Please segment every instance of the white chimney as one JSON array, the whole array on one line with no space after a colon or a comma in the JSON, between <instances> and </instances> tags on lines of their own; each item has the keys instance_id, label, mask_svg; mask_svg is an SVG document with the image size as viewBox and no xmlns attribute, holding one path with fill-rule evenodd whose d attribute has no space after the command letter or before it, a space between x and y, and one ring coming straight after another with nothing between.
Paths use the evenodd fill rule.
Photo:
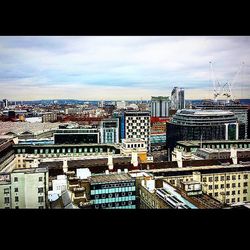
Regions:
<instances>
[{"instance_id":1,"label":"white chimney","mask_svg":"<svg viewBox=\"0 0 250 250\"><path fill-rule=\"evenodd\" d=\"M235 147L231 147L231 151L230 158L232 158L233 164L237 164L237 159L238 161L237 156L237 151Z\"/></svg>"},{"instance_id":2,"label":"white chimney","mask_svg":"<svg viewBox=\"0 0 250 250\"><path fill-rule=\"evenodd\" d=\"M113 157L111 153L108 153L108 166L109 170L112 170L113 168Z\"/></svg>"},{"instance_id":3,"label":"white chimney","mask_svg":"<svg viewBox=\"0 0 250 250\"><path fill-rule=\"evenodd\" d=\"M105 174L108 175L109 174L109 170L105 170Z\"/></svg>"},{"instance_id":4,"label":"white chimney","mask_svg":"<svg viewBox=\"0 0 250 250\"><path fill-rule=\"evenodd\" d=\"M38 159L34 159L33 163L33 167L36 168L38 168Z\"/></svg>"},{"instance_id":5,"label":"white chimney","mask_svg":"<svg viewBox=\"0 0 250 250\"><path fill-rule=\"evenodd\" d=\"M119 175L121 173L121 169L118 169L117 172Z\"/></svg>"},{"instance_id":6,"label":"white chimney","mask_svg":"<svg viewBox=\"0 0 250 250\"><path fill-rule=\"evenodd\" d=\"M68 172L68 168L67 159L63 159L63 172L66 173Z\"/></svg>"},{"instance_id":7,"label":"white chimney","mask_svg":"<svg viewBox=\"0 0 250 250\"><path fill-rule=\"evenodd\" d=\"M182 168L183 167L182 156L182 152L178 150L177 152L176 150L176 160L179 168Z\"/></svg>"},{"instance_id":8,"label":"white chimney","mask_svg":"<svg viewBox=\"0 0 250 250\"><path fill-rule=\"evenodd\" d=\"M137 167L138 165L138 156L137 151L132 151L131 164L133 164L134 167Z\"/></svg>"},{"instance_id":9,"label":"white chimney","mask_svg":"<svg viewBox=\"0 0 250 250\"><path fill-rule=\"evenodd\" d=\"M128 169L125 168L124 171L124 173L128 173Z\"/></svg>"}]
</instances>

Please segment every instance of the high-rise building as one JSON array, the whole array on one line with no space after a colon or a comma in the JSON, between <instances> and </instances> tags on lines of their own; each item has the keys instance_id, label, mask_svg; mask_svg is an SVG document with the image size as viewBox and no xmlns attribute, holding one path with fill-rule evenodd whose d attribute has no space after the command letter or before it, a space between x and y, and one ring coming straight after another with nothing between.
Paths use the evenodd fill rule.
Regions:
<instances>
[{"instance_id":1,"label":"high-rise building","mask_svg":"<svg viewBox=\"0 0 250 250\"><path fill-rule=\"evenodd\" d=\"M169 115L170 100L169 97L159 96L157 97L151 97L151 117L168 117Z\"/></svg>"},{"instance_id":2,"label":"high-rise building","mask_svg":"<svg viewBox=\"0 0 250 250\"><path fill-rule=\"evenodd\" d=\"M8 109L6 108L8 108L8 100L7 99L3 99L3 104L4 108Z\"/></svg>"},{"instance_id":3,"label":"high-rise building","mask_svg":"<svg viewBox=\"0 0 250 250\"><path fill-rule=\"evenodd\" d=\"M109 143L107 144L119 143L119 122L118 118L114 118L112 119L104 119L101 121L100 132L100 139L101 143Z\"/></svg>"},{"instance_id":4,"label":"high-rise building","mask_svg":"<svg viewBox=\"0 0 250 250\"><path fill-rule=\"evenodd\" d=\"M174 88L171 93L171 109L176 109L174 110L183 109L185 108L185 103L184 90L183 88L175 87Z\"/></svg>"},{"instance_id":5,"label":"high-rise building","mask_svg":"<svg viewBox=\"0 0 250 250\"><path fill-rule=\"evenodd\" d=\"M126 111L125 113L124 111L125 123L125 139L133 138L137 138L141 139L145 141L148 152L150 152L150 112L144 111L146 112L136 111Z\"/></svg>"}]
</instances>

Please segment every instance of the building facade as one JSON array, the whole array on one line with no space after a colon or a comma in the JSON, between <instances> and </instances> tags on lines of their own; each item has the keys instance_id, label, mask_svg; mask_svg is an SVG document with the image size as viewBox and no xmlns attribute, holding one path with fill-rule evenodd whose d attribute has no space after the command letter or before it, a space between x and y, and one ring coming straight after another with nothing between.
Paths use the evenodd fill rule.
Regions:
<instances>
[{"instance_id":1,"label":"building facade","mask_svg":"<svg viewBox=\"0 0 250 250\"><path fill-rule=\"evenodd\" d=\"M118 174L110 173L112 174L100 174L89 177L91 190L91 198L92 208L97 209L136 209L136 192L135 181L130 175L126 173L122 173Z\"/></svg>"},{"instance_id":2,"label":"building facade","mask_svg":"<svg viewBox=\"0 0 250 250\"><path fill-rule=\"evenodd\" d=\"M150 152L150 112L131 111L127 111L124 113L125 117L125 139L135 138L144 140L145 141L148 152Z\"/></svg>"},{"instance_id":3,"label":"building facade","mask_svg":"<svg viewBox=\"0 0 250 250\"><path fill-rule=\"evenodd\" d=\"M177 110L180 109L184 109L185 107L185 101L184 90L183 88L175 87L174 88L171 93L171 109Z\"/></svg>"},{"instance_id":4,"label":"building facade","mask_svg":"<svg viewBox=\"0 0 250 250\"><path fill-rule=\"evenodd\" d=\"M159 96L157 97L151 97L151 117L168 117L169 115L170 101L169 97Z\"/></svg>"},{"instance_id":5,"label":"building facade","mask_svg":"<svg viewBox=\"0 0 250 250\"><path fill-rule=\"evenodd\" d=\"M100 128L100 142L103 143L114 144L119 143L119 122L118 118L115 118L111 119L104 119L101 121Z\"/></svg>"}]
</instances>

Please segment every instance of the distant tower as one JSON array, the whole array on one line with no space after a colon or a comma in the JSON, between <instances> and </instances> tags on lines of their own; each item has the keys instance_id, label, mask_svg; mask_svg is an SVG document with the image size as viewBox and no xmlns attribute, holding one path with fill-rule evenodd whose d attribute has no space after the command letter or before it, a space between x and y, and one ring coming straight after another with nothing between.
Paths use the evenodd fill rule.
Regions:
<instances>
[{"instance_id":1,"label":"distant tower","mask_svg":"<svg viewBox=\"0 0 250 250\"><path fill-rule=\"evenodd\" d=\"M169 97L160 96L158 97L151 97L151 117L168 117L169 115L170 101Z\"/></svg>"},{"instance_id":2,"label":"distant tower","mask_svg":"<svg viewBox=\"0 0 250 250\"><path fill-rule=\"evenodd\" d=\"M3 99L3 104L5 109L9 108L8 107L8 100L7 99Z\"/></svg>"},{"instance_id":3,"label":"distant tower","mask_svg":"<svg viewBox=\"0 0 250 250\"><path fill-rule=\"evenodd\" d=\"M185 107L185 101L184 90L183 88L175 87L174 88L171 93L171 108L176 110L180 109L184 109Z\"/></svg>"}]
</instances>

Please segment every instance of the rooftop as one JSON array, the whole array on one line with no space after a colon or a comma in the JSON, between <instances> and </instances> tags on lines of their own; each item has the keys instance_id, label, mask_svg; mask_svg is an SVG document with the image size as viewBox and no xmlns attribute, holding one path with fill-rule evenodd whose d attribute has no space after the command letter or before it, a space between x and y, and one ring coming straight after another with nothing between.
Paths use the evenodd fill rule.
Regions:
<instances>
[{"instance_id":1,"label":"rooftop","mask_svg":"<svg viewBox=\"0 0 250 250\"><path fill-rule=\"evenodd\" d=\"M27 168L15 169L11 172L14 173L23 173L27 174L34 173L44 173L48 171L48 168L44 167L41 167L37 168Z\"/></svg>"},{"instance_id":2,"label":"rooftop","mask_svg":"<svg viewBox=\"0 0 250 250\"><path fill-rule=\"evenodd\" d=\"M105 175L107 174L96 175L89 177L91 184L106 183L115 182L128 181L132 180L132 177L128 174L127 173L115 174L112 173L110 174Z\"/></svg>"},{"instance_id":3,"label":"rooftop","mask_svg":"<svg viewBox=\"0 0 250 250\"><path fill-rule=\"evenodd\" d=\"M219 110L211 110L195 109L181 109L183 110L178 110L176 114L186 115L199 116L218 116L229 115L233 115L234 113L229 111Z\"/></svg>"}]
</instances>

